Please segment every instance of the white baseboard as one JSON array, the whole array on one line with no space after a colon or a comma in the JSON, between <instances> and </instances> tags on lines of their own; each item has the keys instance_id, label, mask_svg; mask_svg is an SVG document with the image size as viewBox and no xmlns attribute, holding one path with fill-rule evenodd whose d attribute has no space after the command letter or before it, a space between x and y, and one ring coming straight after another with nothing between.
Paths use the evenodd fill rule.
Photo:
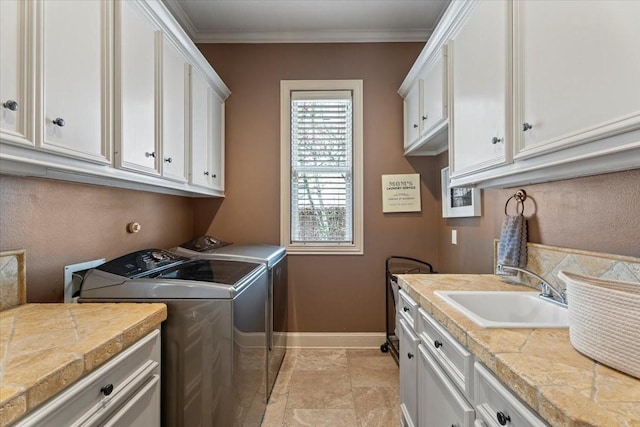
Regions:
<instances>
[{"instance_id":1,"label":"white baseboard","mask_svg":"<svg viewBox=\"0 0 640 427\"><path fill-rule=\"evenodd\" d=\"M382 332L376 333L319 333L293 332L282 334L286 336L278 339L283 341L286 340L286 347L293 348L379 348L386 340L386 334Z\"/></svg>"}]
</instances>

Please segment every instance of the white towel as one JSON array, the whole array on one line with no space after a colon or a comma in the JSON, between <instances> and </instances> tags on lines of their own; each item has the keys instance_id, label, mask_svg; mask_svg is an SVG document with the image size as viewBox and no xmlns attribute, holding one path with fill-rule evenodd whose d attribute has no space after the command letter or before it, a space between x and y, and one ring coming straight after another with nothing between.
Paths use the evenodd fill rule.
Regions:
<instances>
[{"instance_id":1,"label":"white towel","mask_svg":"<svg viewBox=\"0 0 640 427\"><path fill-rule=\"evenodd\" d=\"M512 216L505 216L501 232L497 263L498 265L511 266L523 268L527 266L527 222L523 214ZM518 272L502 271L498 274L509 275L516 275Z\"/></svg>"}]
</instances>

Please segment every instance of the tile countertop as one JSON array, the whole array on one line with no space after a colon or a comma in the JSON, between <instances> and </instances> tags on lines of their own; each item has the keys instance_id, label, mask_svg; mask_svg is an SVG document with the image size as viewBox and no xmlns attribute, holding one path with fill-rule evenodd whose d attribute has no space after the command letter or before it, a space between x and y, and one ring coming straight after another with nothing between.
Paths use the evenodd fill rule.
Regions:
<instances>
[{"instance_id":1,"label":"tile countertop","mask_svg":"<svg viewBox=\"0 0 640 427\"><path fill-rule=\"evenodd\" d=\"M518 396L553 426L640 426L640 380L606 367L577 352L569 342L569 329L486 329L477 325L433 293L437 290L516 290L531 291L531 288L507 283L495 275L450 274L434 275L413 274L400 276L399 284L426 311L433 315L460 343L466 347Z\"/></svg>"},{"instance_id":2,"label":"tile countertop","mask_svg":"<svg viewBox=\"0 0 640 427\"><path fill-rule=\"evenodd\" d=\"M96 368L158 327L167 317L166 306L162 304L137 304L133 303L55 304L26 304L0 313L0 426L8 425Z\"/></svg>"}]
</instances>

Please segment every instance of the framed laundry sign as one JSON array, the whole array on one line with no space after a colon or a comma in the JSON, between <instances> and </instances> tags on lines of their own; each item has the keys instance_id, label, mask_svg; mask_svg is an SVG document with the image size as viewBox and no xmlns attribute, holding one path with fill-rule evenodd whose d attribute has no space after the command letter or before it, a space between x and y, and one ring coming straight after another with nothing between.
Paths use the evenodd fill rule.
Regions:
<instances>
[{"instance_id":1,"label":"framed laundry sign","mask_svg":"<svg viewBox=\"0 0 640 427\"><path fill-rule=\"evenodd\" d=\"M382 185L383 213L404 212L417 212L421 211L420 174L394 174L392 175L382 175Z\"/></svg>"},{"instance_id":2,"label":"framed laundry sign","mask_svg":"<svg viewBox=\"0 0 640 427\"><path fill-rule=\"evenodd\" d=\"M480 189L467 187L465 188L449 188L449 167L441 169L442 208L442 214L443 218L454 217L466 217L481 216L481 202Z\"/></svg>"}]
</instances>

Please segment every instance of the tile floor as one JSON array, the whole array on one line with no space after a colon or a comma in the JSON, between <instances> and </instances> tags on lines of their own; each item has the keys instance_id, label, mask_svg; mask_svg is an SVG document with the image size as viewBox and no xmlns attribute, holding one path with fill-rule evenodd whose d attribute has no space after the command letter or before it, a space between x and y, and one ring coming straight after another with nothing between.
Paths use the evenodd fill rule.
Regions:
<instances>
[{"instance_id":1,"label":"tile floor","mask_svg":"<svg viewBox=\"0 0 640 427\"><path fill-rule=\"evenodd\" d=\"M262 427L301 426L361 427L388 426L400 426L399 393L399 371L391 355L383 353L378 349L289 349L282 365L263 420Z\"/></svg>"}]
</instances>

